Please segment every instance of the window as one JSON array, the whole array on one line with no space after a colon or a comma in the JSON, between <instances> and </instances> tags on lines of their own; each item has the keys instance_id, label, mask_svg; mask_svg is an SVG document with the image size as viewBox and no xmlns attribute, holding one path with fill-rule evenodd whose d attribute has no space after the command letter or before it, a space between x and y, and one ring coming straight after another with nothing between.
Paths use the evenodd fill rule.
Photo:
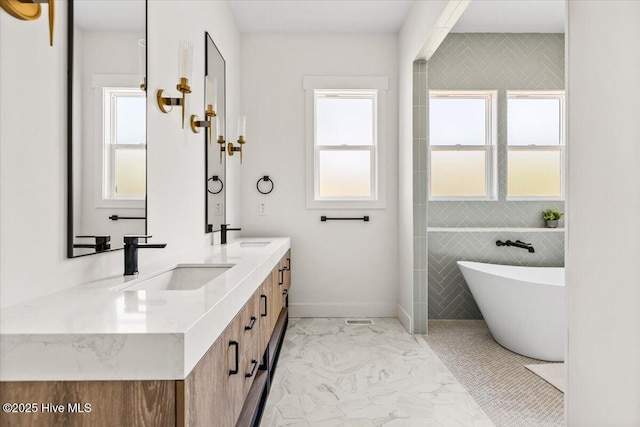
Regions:
<instances>
[{"instance_id":1,"label":"window","mask_svg":"<svg viewBox=\"0 0 640 427\"><path fill-rule=\"evenodd\" d=\"M104 87L103 92L103 169L102 198L108 200L139 200L144 199L146 191L146 97L144 92L136 88L122 88Z\"/></svg>"},{"instance_id":2,"label":"window","mask_svg":"<svg viewBox=\"0 0 640 427\"><path fill-rule=\"evenodd\" d=\"M507 98L507 164L507 198L511 200L526 199L563 199L564 123L564 91L548 92L507 91Z\"/></svg>"},{"instance_id":3,"label":"window","mask_svg":"<svg viewBox=\"0 0 640 427\"><path fill-rule=\"evenodd\" d=\"M377 110L377 90L315 90L315 180L314 200L374 200L376 196L376 182Z\"/></svg>"},{"instance_id":4,"label":"window","mask_svg":"<svg viewBox=\"0 0 640 427\"><path fill-rule=\"evenodd\" d=\"M496 154L495 150L496 132L496 91L429 91L429 200L490 200L496 198Z\"/></svg>"},{"instance_id":5,"label":"window","mask_svg":"<svg viewBox=\"0 0 640 427\"><path fill-rule=\"evenodd\" d=\"M323 77L308 76L303 79L306 101L307 154L306 158L307 178L307 209L380 209L386 206L385 184L384 125L386 94L388 87L388 77L335 76Z\"/></svg>"}]
</instances>

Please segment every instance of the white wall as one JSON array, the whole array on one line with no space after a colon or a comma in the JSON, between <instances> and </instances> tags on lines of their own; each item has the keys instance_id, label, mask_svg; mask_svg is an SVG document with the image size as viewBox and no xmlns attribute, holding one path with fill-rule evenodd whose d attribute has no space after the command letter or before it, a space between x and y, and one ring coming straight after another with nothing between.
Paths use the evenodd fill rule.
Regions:
<instances>
[{"instance_id":1,"label":"white wall","mask_svg":"<svg viewBox=\"0 0 640 427\"><path fill-rule=\"evenodd\" d=\"M605 426L628 427L640 425L640 96L640 2L610 1L568 1L568 111L569 135L568 214L567 287L569 304L568 365L567 424L573 427Z\"/></svg>"},{"instance_id":2,"label":"white wall","mask_svg":"<svg viewBox=\"0 0 640 427\"><path fill-rule=\"evenodd\" d=\"M292 273L296 286L290 297L291 316L396 316L397 238L397 37L393 35L315 35L293 34L242 34L242 102L247 118L247 141L242 169L242 213L240 225L246 235L286 235L292 237L293 266ZM387 133L384 138L387 156L387 209L340 211L342 215L359 216L366 214L371 215L371 222L320 222L320 215L340 215L329 210L306 210L305 183L305 97L302 81L304 76L337 76L342 75L389 76L390 88L387 95ZM276 185L272 194L264 196L255 191L256 182L263 175L269 175ZM266 203L267 216L258 216L259 202ZM235 155L228 163L239 163Z\"/></svg>"},{"instance_id":3,"label":"white wall","mask_svg":"<svg viewBox=\"0 0 640 427\"><path fill-rule=\"evenodd\" d=\"M398 98L399 102L398 109L399 118L398 127L398 168L399 172L398 179L399 186L398 197L398 283L397 287L398 309L398 317L409 332L413 331L413 247L413 109L413 63L418 57L427 40L434 29L435 25L447 6L448 1L415 1L411 8L399 36L398 49Z\"/></svg>"},{"instance_id":4,"label":"white wall","mask_svg":"<svg viewBox=\"0 0 640 427\"><path fill-rule=\"evenodd\" d=\"M227 124L235 123L240 106L240 36L234 20L225 1L152 1L148 2L148 85L152 96L148 105L148 232L154 236L154 241L170 243L162 252L169 256L196 249L203 244L211 244L211 234L204 235L205 174L204 169L204 132L196 134L190 130L188 121L191 113L203 117L204 103L205 30L209 32L226 62L227 105ZM188 111L185 120L185 129L181 129L181 116L179 108L174 108L171 113L165 114L158 109L155 99L155 91L162 87L176 96L179 40L187 40L193 43L194 58L193 67L194 73L190 83L192 93L187 97ZM237 166L228 161L226 186L227 192L227 222L237 222L240 185Z\"/></svg>"},{"instance_id":5,"label":"white wall","mask_svg":"<svg viewBox=\"0 0 640 427\"><path fill-rule=\"evenodd\" d=\"M19 21L0 10L0 208L0 299L3 307L19 303L91 280L123 273L122 251L66 260L66 55L66 1L57 1L55 47L48 47L47 5L43 5L43 18L33 22ZM209 31L227 62L228 112L231 121L240 109L240 35L225 2L179 1L152 1L148 5L148 80L149 84L148 119L148 203L149 231L157 242L166 242L170 245L164 250L140 251L141 272L150 264L169 260L172 255L191 249L200 249L211 242L210 235L204 235L204 137L180 128L178 111L165 115L159 111L155 102L155 91L159 88L174 89L177 82L177 58L178 40L187 39L194 43L194 77L192 83L193 110L200 112L204 85L204 30ZM231 222L237 222L239 182L238 168L231 165L229 173L228 214Z\"/></svg>"}]
</instances>

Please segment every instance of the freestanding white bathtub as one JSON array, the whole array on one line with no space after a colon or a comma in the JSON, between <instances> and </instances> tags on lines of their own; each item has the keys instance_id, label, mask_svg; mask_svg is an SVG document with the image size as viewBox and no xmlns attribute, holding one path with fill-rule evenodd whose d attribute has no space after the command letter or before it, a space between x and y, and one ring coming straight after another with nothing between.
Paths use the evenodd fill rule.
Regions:
<instances>
[{"instance_id":1,"label":"freestanding white bathtub","mask_svg":"<svg viewBox=\"0 0 640 427\"><path fill-rule=\"evenodd\" d=\"M495 340L504 347L512 351L525 356L546 361L563 361L565 349L566 319L564 276L564 267L525 267L458 261L457 263Z\"/></svg>"}]
</instances>

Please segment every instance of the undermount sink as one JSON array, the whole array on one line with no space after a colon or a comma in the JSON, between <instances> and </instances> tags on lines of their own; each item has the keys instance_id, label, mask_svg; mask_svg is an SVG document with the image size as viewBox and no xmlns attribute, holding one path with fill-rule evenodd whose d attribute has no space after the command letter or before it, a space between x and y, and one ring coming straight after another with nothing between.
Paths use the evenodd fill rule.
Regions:
<instances>
[{"instance_id":1,"label":"undermount sink","mask_svg":"<svg viewBox=\"0 0 640 427\"><path fill-rule=\"evenodd\" d=\"M198 265L179 265L172 269L149 278L138 281L131 285L119 288L118 290L125 291L139 291L137 290L152 291L160 290L169 291L183 291L196 290L202 287L234 266L235 265L200 264Z\"/></svg>"},{"instance_id":2,"label":"undermount sink","mask_svg":"<svg viewBox=\"0 0 640 427\"><path fill-rule=\"evenodd\" d=\"M271 243L270 241L243 241L238 245L241 247L263 247Z\"/></svg>"}]
</instances>

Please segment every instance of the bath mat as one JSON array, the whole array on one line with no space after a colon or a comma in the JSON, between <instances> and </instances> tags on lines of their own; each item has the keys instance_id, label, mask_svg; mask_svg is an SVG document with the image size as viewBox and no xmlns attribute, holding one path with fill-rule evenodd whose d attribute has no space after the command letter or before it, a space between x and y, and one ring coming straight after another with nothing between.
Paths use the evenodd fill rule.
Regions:
<instances>
[{"instance_id":1,"label":"bath mat","mask_svg":"<svg viewBox=\"0 0 640 427\"><path fill-rule=\"evenodd\" d=\"M565 384L564 371L564 363L553 363L549 364L543 364L523 365L528 369L552 385L559 390L564 393Z\"/></svg>"}]
</instances>

